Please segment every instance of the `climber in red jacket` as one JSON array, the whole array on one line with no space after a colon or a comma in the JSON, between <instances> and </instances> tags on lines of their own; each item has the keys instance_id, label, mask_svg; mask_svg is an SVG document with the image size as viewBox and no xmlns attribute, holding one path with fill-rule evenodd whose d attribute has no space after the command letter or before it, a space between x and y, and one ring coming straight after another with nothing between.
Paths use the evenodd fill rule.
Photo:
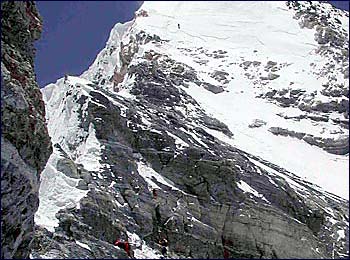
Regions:
<instances>
[{"instance_id":1,"label":"climber in red jacket","mask_svg":"<svg viewBox=\"0 0 350 260\"><path fill-rule=\"evenodd\" d=\"M229 259L230 257L229 256L229 252L225 247L224 249L224 254L223 252L224 258L225 259Z\"/></svg>"},{"instance_id":2,"label":"climber in red jacket","mask_svg":"<svg viewBox=\"0 0 350 260\"><path fill-rule=\"evenodd\" d=\"M119 246L117 247L124 249L129 257L132 257L131 252L131 250L130 245L128 241L122 241L118 239L117 241L116 239L115 246Z\"/></svg>"}]
</instances>

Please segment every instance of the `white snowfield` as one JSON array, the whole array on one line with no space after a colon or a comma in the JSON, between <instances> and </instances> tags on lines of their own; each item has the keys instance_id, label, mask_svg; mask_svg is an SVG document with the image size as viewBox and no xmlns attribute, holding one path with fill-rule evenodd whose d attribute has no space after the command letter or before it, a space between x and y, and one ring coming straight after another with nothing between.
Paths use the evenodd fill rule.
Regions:
<instances>
[{"instance_id":1,"label":"white snowfield","mask_svg":"<svg viewBox=\"0 0 350 260\"><path fill-rule=\"evenodd\" d=\"M151 49L169 56L192 67L198 72L201 79L214 84L218 84L209 74L216 70L221 70L229 73L230 81L226 86L225 91L219 94L215 94L193 84L183 89L202 105L207 113L227 124L234 136L230 139L222 135L216 137L240 149L278 165L310 182L317 184L327 191L347 199L349 198L349 155L334 155L296 138L276 136L267 130L271 127L279 127L316 136L338 138L342 132L348 135L349 131L329 122L312 122L306 119L298 120L287 120L276 114L301 115L304 111L291 107L283 108L263 99L256 98L257 95L269 89L279 89L291 87L290 82L294 83L293 88L305 90L308 92L317 91L317 98L322 99L328 98L320 93L323 84L329 80L325 77L317 76L311 72L310 62L316 64L316 68L321 68L330 60L315 53L318 44L314 40L315 29L300 28L297 20L293 18L294 13L288 9L284 2L247 1L243 2L160 2L155 2L146 2L139 8L147 11L148 17L137 17L132 24L127 24L129 32L147 31L151 35L155 34L169 41L160 45L150 44L143 46L143 51ZM275 73L281 76L264 86L258 86L246 78L245 71L238 64L244 61L258 61L265 65L268 61L274 61L280 64L288 64ZM211 53L216 50L223 50L227 52L225 59L217 59L200 54L196 56L209 61L204 65L196 62L195 57L181 50L181 48L191 49L190 54L201 47ZM256 129L247 127L256 119L264 120L267 124ZM337 16L342 22L342 26L348 33L348 22L345 16L341 13ZM350 83L335 71L337 82L348 87ZM323 3L322 8L327 11L332 8L330 4ZM332 113L333 117L344 119L342 114ZM88 71L92 75L93 66ZM137 56L143 55L141 50Z\"/></svg>"},{"instance_id":2,"label":"white snowfield","mask_svg":"<svg viewBox=\"0 0 350 260\"><path fill-rule=\"evenodd\" d=\"M216 131L211 131L212 134L219 139L247 152L271 162L303 178L324 188L325 190L347 199L349 198L349 155L344 156L331 154L315 146L312 146L303 141L297 139L274 135L267 130L267 126L272 126L278 126L278 122L283 123L276 113L282 109L275 105L259 99L257 100L252 96L249 98L248 94L235 95L233 92L226 92L215 96L216 102L213 102L213 93L193 85L190 89L185 89L205 108L207 112L228 125L234 135L231 139ZM256 118L260 118L267 122L268 125L260 128L249 128L248 125ZM284 125L289 124L296 124L299 122L285 120ZM305 127L304 132L310 129ZM249 91L246 87L245 93Z\"/></svg>"}]
</instances>

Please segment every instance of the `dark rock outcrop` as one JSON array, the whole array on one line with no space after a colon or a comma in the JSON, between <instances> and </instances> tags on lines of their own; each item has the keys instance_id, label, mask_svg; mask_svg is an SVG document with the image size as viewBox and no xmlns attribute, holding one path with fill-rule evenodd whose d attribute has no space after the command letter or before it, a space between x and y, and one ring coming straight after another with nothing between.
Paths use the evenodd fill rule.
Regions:
<instances>
[{"instance_id":1,"label":"dark rock outcrop","mask_svg":"<svg viewBox=\"0 0 350 260\"><path fill-rule=\"evenodd\" d=\"M320 147L326 151L333 154L344 155L349 153L349 136L341 136L335 139L333 138L326 138L314 136L310 134L303 133L278 127L272 127L268 130L275 135L278 135L295 137L308 143Z\"/></svg>"},{"instance_id":2,"label":"dark rock outcrop","mask_svg":"<svg viewBox=\"0 0 350 260\"><path fill-rule=\"evenodd\" d=\"M212 77L216 80L225 84L229 83L229 80L227 78L229 75L230 74L224 71L220 71L216 70L215 71L211 73L211 77Z\"/></svg>"},{"instance_id":3,"label":"dark rock outcrop","mask_svg":"<svg viewBox=\"0 0 350 260\"><path fill-rule=\"evenodd\" d=\"M38 207L39 174L43 169L52 150L45 122L45 110L40 91L36 82L33 66L34 62L34 51L33 42L40 37L42 22L33 2L7 1L1 3L2 26L1 41L1 116L2 120L1 149L1 209L2 213L1 220L1 258L28 258L33 237L34 214Z\"/></svg>"},{"instance_id":4,"label":"dark rock outcrop","mask_svg":"<svg viewBox=\"0 0 350 260\"><path fill-rule=\"evenodd\" d=\"M262 80L273 80L278 78L279 76L280 78L280 75L272 73L268 73L268 74L267 76L263 76L259 78Z\"/></svg>"},{"instance_id":5,"label":"dark rock outcrop","mask_svg":"<svg viewBox=\"0 0 350 260\"><path fill-rule=\"evenodd\" d=\"M253 120L253 122L251 124L250 123L248 127L253 128L260 127L267 124L265 121L258 119L257 119Z\"/></svg>"}]
</instances>

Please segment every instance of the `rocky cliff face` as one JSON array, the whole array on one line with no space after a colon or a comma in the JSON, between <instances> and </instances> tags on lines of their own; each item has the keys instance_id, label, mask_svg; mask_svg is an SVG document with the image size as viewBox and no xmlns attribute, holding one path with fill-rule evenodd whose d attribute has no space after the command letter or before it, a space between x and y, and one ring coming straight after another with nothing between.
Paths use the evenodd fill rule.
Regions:
<instances>
[{"instance_id":1,"label":"rocky cliff face","mask_svg":"<svg viewBox=\"0 0 350 260\"><path fill-rule=\"evenodd\" d=\"M340 192L341 197L331 193L326 183L321 187L311 182L329 174L323 166L331 165L335 174L326 182L331 182L346 171L348 159L345 146L334 147L342 152L331 153L332 140L328 140L329 146L319 145L311 148L312 140L302 138L311 132L315 138L321 129L333 136L348 136L348 131L340 123L332 125L328 118L344 120L342 112L333 109L331 114L320 114L310 111L298 120L289 120L305 112L292 101L312 89L318 93L323 90L322 85L332 73L348 88L341 69L324 74L318 79L309 67L310 59L321 69L330 58L312 51L320 47L314 37L314 32L307 31L299 25L297 17L305 16L308 5L296 10L284 3L258 2L203 3L194 7L192 3L170 2L144 3L133 21L114 27L106 45L89 69L80 77L69 76L45 87L42 91L47 111L48 129L55 148L43 172L40 190L40 206L35 218L37 226L32 256L36 258L127 258L126 252L112 245L117 238L130 239L135 258L161 258L161 248L157 240L165 237L169 242L167 258L223 258L224 254L232 258L324 258L349 256L349 210L347 196ZM266 93L271 90L278 90L288 84L292 102L287 106L282 106ZM342 19L347 13L336 12L327 4L316 4L318 9ZM348 65L346 59L341 61L332 60L336 69ZM297 80L295 90L290 81Z\"/></svg>"},{"instance_id":2,"label":"rocky cliff face","mask_svg":"<svg viewBox=\"0 0 350 260\"><path fill-rule=\"evenodd\" d=\"M34 52L33 42L40 37L42 22L33 2L25 2L7 1L1 3L2 22L1 45L1 117L2 121L1 146L1 240L1 258L28 258L33 237L34 215L38 207L39 201L38 195L39 185L39 175L44 168L47 160L52 151L50 139L45 122L45 109L41 93L36 82L33 66Z\"/></svg>"}]
</instances>

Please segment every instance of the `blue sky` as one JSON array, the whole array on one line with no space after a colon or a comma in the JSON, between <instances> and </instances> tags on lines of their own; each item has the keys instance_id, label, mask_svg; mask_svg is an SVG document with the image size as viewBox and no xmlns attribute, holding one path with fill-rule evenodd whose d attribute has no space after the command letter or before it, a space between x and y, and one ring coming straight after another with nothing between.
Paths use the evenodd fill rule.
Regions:
<instances>
[{"instance_id":1,"label":"blue sky","mask_svg":"<svg viewBox=\"0 0 350 260\"><path fill-rule=\"evenodd\" d=\"M55 81L66 73L70 75L79 75L88 68L95 58L98 53L105 45L111 30L117 22L125 22L132 19L134 13L140 5L140 1L37 1L36 4L43 19L43 30L41 38L35 44L37 49L35 63L35 68L38 82L40 87L44 87L47 84Z\"/></svg>"},{"instance_id":2,"label":"blue sky","mask_svg":"<svg viewBox=\"0 0 350 260\"><path fill-rule=\"evenodd\" d=\"M328 1L331 3L336 7L342 9L349 11L349 1L347 0L345 1Z\"/></svg>"},{"instance_id":3,"label":"blue sky","mask_svg":"<svg viewBox=\"0 0 350 260\"><path fill-rule=\"evenodd\" d=\"M141 3L140 1L37 1L36 3L44 23L41 39L34 43L37 49L35 63L35 68L38 82L40 87L43 87L49 83L54 82L65 74L74 75L79 75L88 68L94 60L99 51L104 47L109 35L110 31L117 22L125 22L131 20L135 11L137 10ZM339 8L349 10L349 1L329 1Z\"/></svg>"}]
</instances>

